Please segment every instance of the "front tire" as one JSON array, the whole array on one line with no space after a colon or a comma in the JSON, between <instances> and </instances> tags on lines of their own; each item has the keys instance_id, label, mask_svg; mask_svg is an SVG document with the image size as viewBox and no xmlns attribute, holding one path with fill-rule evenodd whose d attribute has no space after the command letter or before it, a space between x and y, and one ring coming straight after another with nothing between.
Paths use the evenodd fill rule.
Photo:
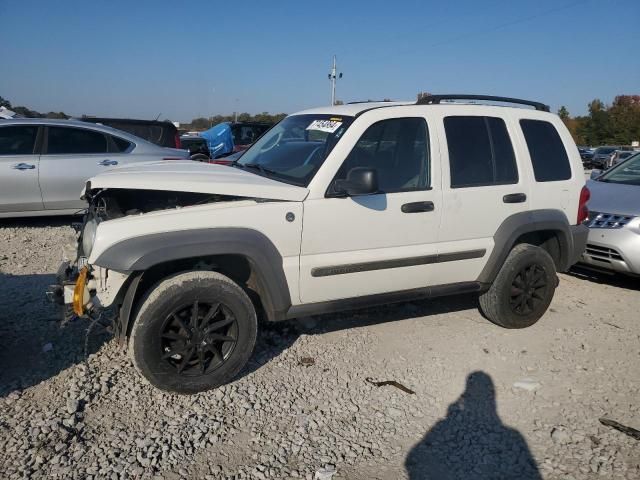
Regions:
<instances>
[{"instance_id":1,"label":"front tire","mask_svg":"<svg viewBox=\"0 0 640 480\"><path fill-rule=\"evenodd\" d=\"M530 244L520 244L512 249L489 290L479 296L481 312L492 322L503 327L512 329L529 327L538 321L544 314L552 301L558 281L554 261L544 249Z\"/></svg>"},{"instance_id":2,"label":"front tire","mask_svg":"<svg viewBox=\"0 0 640 480\"><path fill-rule=\"evenodd\" d=\"M224 384L233 379L247 363L254 349L257 333L257 321L255 309L247 294L233 281L220 273L207 271L193 271L180 273L164 279L150 289L143 300L131 332L130 343L131 356L135 367L153 386L166 391L189 394L208 390Z\"/></svg>"}]
</instances>

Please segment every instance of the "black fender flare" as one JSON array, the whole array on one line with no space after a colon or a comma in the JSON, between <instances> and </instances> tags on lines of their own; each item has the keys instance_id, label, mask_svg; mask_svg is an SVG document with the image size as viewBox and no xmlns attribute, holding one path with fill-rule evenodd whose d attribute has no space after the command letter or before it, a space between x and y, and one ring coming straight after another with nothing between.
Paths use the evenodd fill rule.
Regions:
<instances>
[{"instance_id":1,"label":"black fender flare","mask_svg":"<svg viewBox=\"0 0 640 480\"><path fill-rule=\"evenodd\" d=\"M249 262L257 280L263 306L269 320L284 319L291 304L288 283L284 273L282 256L273 243L263 234L257 230L246 228L219 228L187 230L157 233L130 238L114 244L101 253L93 263L101 267L119 271L134 272L124 294L121 314L131 315L131 304L144 272L155 265L176 260L218 255L233 254L245 257ZM121 316L121 328L126 334L129 319Z\"/></svg>"},{"instance_id":2,"label":"black fender flare","mask_svg":"<svg viewBox=\"0 0 640 480\"><path fill-rule=\"evenodd\" d=\"M494 247L486 264L479 276L477 281L487 285L493 282L518 238L525 234L540 231L556 231L560 246L559 271L565 271L571 266L574 256L574 241L570 225L565 213L561 210L547 209L542 209L516 213L506 218L495 232L494 237Z\"/></svg>"}]
</instances>

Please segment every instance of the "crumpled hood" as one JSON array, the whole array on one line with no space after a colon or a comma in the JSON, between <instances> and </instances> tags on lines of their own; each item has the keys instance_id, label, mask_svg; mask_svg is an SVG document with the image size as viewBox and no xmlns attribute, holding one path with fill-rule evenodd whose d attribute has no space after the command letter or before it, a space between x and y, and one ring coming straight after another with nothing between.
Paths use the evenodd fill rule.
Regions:
<instances>
[{"instance_id":1,"label":"crumpled hood","mask_svg":"<svg viewBox=\"0 0 640 480\"><path fill-rule=\"evenodd\" d=\"M191 161L160 161L143 163L111 169L89 179L92 189L101 188L181 191L267 199L273 200L302 201L309 194L308 189L273 180L241 169L228 166Z\"/></svg>"},{"instance_id":2,"label":"crumpled hood","mask_svg":"<svg viewBox=\"0 0 640 480\"><path fill-rule=\"evenodd\" d=\"M587 185L591 193L591 197L588 203L588 207L590 211L637 216L640 216L640 186L610 183L588 180Z\"/></svg>"}]
</instances>

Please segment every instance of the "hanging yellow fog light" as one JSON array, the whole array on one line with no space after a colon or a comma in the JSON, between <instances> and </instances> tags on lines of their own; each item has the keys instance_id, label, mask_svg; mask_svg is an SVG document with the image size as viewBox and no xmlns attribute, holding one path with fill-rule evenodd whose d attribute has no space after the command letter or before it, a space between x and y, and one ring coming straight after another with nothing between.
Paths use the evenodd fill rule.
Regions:
<instances>
[{"instance_id":1,"label":"hanging yellow fog light","mask_svg":"<svg viewBox=\"0 0 640 480\"><path fill-rule=\"evenodd\" d=\"M73 295L73 312L80 316L84 314L84 299L88 273L88 267L84 266L81 270L76 281L74 290Z\"/></svg>"}]
</instances>

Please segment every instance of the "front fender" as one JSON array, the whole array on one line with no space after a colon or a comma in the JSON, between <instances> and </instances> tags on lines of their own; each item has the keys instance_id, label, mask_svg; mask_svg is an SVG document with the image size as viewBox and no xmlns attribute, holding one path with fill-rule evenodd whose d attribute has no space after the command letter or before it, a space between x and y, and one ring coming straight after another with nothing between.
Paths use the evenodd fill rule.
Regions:
<instances>
[{"instance_id":1,"label":"front fender","mask_svg":"<svg viewBox=\"0 0 640 480\"><path fill-rule=\"evenodd\" d=\"M143 272L156 265L170 261L207 256L224 255L241 255L248 260L258 281L263 305L269 318L273 320L283 318L291 305L291 300L286 277L283 268L283 259L279 251L265 235L256 230L245 228L220 228L214 228L187 230L157 233L125 239L110 246L99 255L93 263L100 267L120 271L134 271Z\"/></svg>"}]
</instances>

